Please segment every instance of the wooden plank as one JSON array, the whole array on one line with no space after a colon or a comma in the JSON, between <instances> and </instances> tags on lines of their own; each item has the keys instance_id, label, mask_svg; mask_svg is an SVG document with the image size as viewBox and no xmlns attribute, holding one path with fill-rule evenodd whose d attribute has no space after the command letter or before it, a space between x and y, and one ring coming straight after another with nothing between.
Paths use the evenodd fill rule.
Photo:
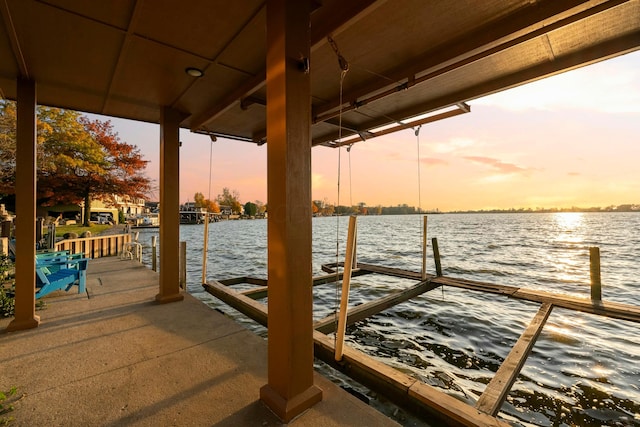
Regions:
<instances>
[{"instance_id":1,"label":"wooden plank","mask_svg":"<svg viewBox=\"0 0 640 427\"><path fill-rule=\"evenodd\" d=\"M267 286L267 279L263 279L244 276L243 277L239 277L221 280L217 281L220 283L227 286L231 286L239 284L249 284L261 286Z\"/></svg>"},{"instance_id":2,"label":"wooden plank","mask_svg":"<svg viewBox=\"0 0 640 427\"><path fill-rule=\"evenodd\" d=\"M268 319L268 311L267 306L239 293L231 288L216 281L210 281L202 285L205 291L209 293L252 319L262 325L266 327Z\"/></svg>"},{"instance_id":3,"label":"wooden plank","mask_svg":"<svg viewBox=\"0 0 640 427\"><path fill-rule=\"evenodd\" d=\"M640 307L619 303L600 301L593 301L589 299L545 292L525 289L520 289L510 297L543 303L551 303L555 306L577 311L624 320L640 323Z\"/></svg>"},{"instance_id":4,"label":"wooden plank","mask_svg":"<svg viewBox=\"0 0 640 427\"><path fill-rule=\"evenodd\" d=\"M367 272L382 274L397 277L419 280L421 280L422 276L420 272L415 272L402 269L389 267L379 266L371 264L362 263L358 263L359 269L369 271ZM435 276L431 275L427 275L427 279Z\"/></svg>"},{"instance_id":5,"label":"wooden plank","mask_svg":"<svg viewBox=\"0 0 640 427\"><path fill-rule=\"evenodd\" d=\"M314 342L315 356L359 382L402 406L408 406L415 409L428 412L434 425L452 425L505 427L509 425L479 411L465 403L435 388L422 383L414 378L391 367L361 352L349 347L345 348L342 362L332 361L334 352L333 339L317 331L314 334ZM440 424L435 423L437 417Z\"/></svg>"},{"instance_id":6,"label":"wooden plank","mask_svg":"<svg viewBox=\"0 0 640 427\"><path fill-rule=\"evenodd\" d=\"M444 393L426 384L417 382L410 387L408 394L409 396L445 416L446 425L453 425L493 427L507 427L511 425L482 412L473 407L462 402L454 397Z\"/></svg>"},{"instance_id":7,"label":"wooden plank","mask_svg":"<svg viewBox=\"0 0 640 427\"><path fill-rule=\"evenodd\" d=\"M243 295L249 296L254 299L259 299L267 297L268 286L267 285L267 280L263 279L256 279L248 277L244 277L242 278L221 280L220 283L227 285L231 285L243 283L247 283L259 285L264 285L260 287L239 292ZM340 273L336 281L336 274L318 276L313 279L313 286L316 286L329 283L333 283L342 279L344 273ZM354 270L352 273L352 277L360 276L362 275L371 274L371 272L363 270ZM254 279L256 283L249 281ZM257 283L257 281L261 281L261 283Z\"/></svg>"},{"instance_id":8,"label":"wooden plank","mask_svg":"<svg viewBox=\"0 0 640 427\"><path fill-rule=\"evenodd\" d=\"M521 336L488 385L476 404L476 408L481 411L490 415L495 416L498 412L511 387L519 374L523 366L543 328L552 310L553 305L548 303L544 303Z\"/></svg>"},{"instance_id":9,"label":"wooden plank","mask_svg":"<svg viewBox=\"0 0 640 427\"><path fill-rule=\"evenodd\" d=\"M384 297L350 308L347 315L347 325L350 325L380 312L388 308L408 300L421 294L436 288L441 285L433 283L429 280L425 280L407 289L395 291ZM335 327L335 315L331 315L314 323L314 329L324 333L330 333L334 331Z\"/></svg>"}]
</instances>

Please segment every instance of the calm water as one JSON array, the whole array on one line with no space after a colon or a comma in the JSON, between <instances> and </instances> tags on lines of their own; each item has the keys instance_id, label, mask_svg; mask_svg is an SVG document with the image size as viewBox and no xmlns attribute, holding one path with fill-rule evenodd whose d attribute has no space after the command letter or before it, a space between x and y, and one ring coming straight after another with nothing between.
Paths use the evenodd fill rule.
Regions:
<instances>
[{"instance_id":1,"label":"calm water","mask_svg":"<svg viewBox=\"0 0 640 427\"><path fill-rule=\"evenodd\" d=\"M563 213L559 214L446 214L429 216L428 236L438 238L444 275L589 297L589 246L600 246L604 300L640 305L640 213ZM569 426L640 425L640 325L555 308L533 351L502 408L501 417L517 425ZM538 304L509 300L503 297L447 288L437 289L350 327L347 338L350 345L469 403L474 403L538 309ZM266 220L230 221L211 224L208 262L209 278L220 279L241 276L266 277ZM419 271L421 267L421 240L422 218L418 216L358 217L358 260L364 262ZM220 308L264 336L264 330L201 290L199 283L201 276L203 225L181 227L181 239L188 242L188 276L190 292L213 307ZM336 237L340 236L340 260L344 259L347 218L313 218L314 275L322 274L320 265L336 261ZM354 278L351 285L350 306L386 295L391 290L405 288L416 282L382 276L368 275ZM335 284L314 288L314 316L317 320L334 312L337 299ZM420 424L413 417L395 414L406 425ZM140 241L148 245L154 231L141 231ZM435 272L429 247L429 272Z\"/></svg>"}]
</instances>

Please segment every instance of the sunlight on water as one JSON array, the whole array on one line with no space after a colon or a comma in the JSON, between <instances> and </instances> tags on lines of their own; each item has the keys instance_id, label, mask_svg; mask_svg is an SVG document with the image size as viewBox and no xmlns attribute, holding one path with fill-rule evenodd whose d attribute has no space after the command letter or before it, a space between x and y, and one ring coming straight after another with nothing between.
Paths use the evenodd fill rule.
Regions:
<instances>
[{"instance_id":1,"label":"sunlight on water","mask_svg":"<svg viewBox=\"0 0 640 427\"><path fill-rule=\"evenodd\" d=\"M600 246L604 300L640 306L640 213L558 213L554 214L524 214L430 215L427 236L438 238L444 274L449 276L566 294L589 299L589 246ZM435 290L389 309L348 328L347 344L423 381L473 405L539 308L538 304L451 288ZM501 409L500 417L517 426L640 426L640 334L636 323L615 320L554 308L531 354ZM209 277L220 279L243 276L267 277L266 220L217 222L210 227ZM421 267L421 220L418 216L360 217L358 225L358 258L360 262L419 271ZM188 241L188 271L190 292L211 306L220 309L265 338L265 330L204 292L198 284L201 276L202 225L181 227L181 239ZM340 259L344 258L347 222L345 218L313 218L313 274L322 274L320 265L336 260L336 223L340 221ZM387 276L370 275L353 278L349 305L361 304L386 295L391 291L411 286L414 282ZM314 318L318 319L334 312L338 294L334 284L314 287ZM370 397L374 406L391 416L396 410L387 408L384 398L320 366L323 374ZM143 231L141 236L148 265L150 235L158 231ZM405 425L422 425L409 416L399 415L395 419ZM429 252L428 271L433 272L433 261Z\"/></svg>"},{"instance_id":2,"label":"sunlight on water","mask_svg":"<svg viewBox=\"0 0 640 427\"><path fill-rule=\"evenodd\" d=\"M582 224L583 217L584 213L574 212L560 212L552 215L560 231L566 232L570 232L574 231L579 228Z\"/></svg>"}]
</instances>

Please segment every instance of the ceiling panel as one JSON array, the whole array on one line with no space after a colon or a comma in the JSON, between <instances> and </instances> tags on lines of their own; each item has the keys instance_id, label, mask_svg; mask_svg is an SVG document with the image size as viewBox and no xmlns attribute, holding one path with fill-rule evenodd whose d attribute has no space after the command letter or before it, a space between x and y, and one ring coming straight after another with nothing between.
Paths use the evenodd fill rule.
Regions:
<instances>
[{"instance_id":1,"label":"ceiling panel","mask_svg":"<svg viewBox=\"0 0 640 427\"><path fill-rule=\"evenodd\" d=\"M20 45L30 76L38 80L42 80L52 84L57 81L63 85L70 83L73 88L86 88L90 91L98 91L105 92L109 86L110 78L124 38L124 32L84 18L74 14L70 14L41 3L24 2L9 4Z\"/></svg>"},{"instance_id":2,"label":"ceiling panel","mask_svg":"<svg viewBox=\"0 0 640 427\"><path fill-rule=\"evenodd\" d=\"M246 23L251 21L253 15L262 8L264 1L260 0L243 0L239 2L233 2L226 0L152 0L143 3L141 16L136 25L135 32L145 37L162 42L171 46L178 46L182 49L213 60L224 48L242 29Z\"/></svg>"},{"instance_id":3,"label":"ceiling panel","mask_svg":"<svg viewBox=\"0 0 640 427\"><path fill-rule=\"evenodd\" d=\"M100 22L126 30L128 27L136 0L130 0L91 1L83 0L39 0L41 3L73 13Z\"/></svg>"},{"instance_id":4,"label":"ceiling panel","mask_svg":"<svg viewBox=\"0 0 640 427\"><path fill-rule=\"evenodd\" d=\"M186 67L193 67L204 69L208 63L204 60L189 54L134 36L129 46L123 55L122 66L113 84L112 91L113 96L122 97L162 106L170 106L196 78L190 76L185 73Z\"/></svg>"}]
</instances>

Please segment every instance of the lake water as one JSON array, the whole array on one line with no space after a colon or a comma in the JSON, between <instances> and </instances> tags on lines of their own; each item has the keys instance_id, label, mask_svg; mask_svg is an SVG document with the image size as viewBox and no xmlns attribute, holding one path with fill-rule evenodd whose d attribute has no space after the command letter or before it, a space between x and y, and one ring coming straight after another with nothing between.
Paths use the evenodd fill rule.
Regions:
<instances>
[{"instance_id":1,"label":"lake water","mask_svg":"<svg viewBox=\"0 0 640 427\"><path fill-rule=\"evenodd\" d=\"M438 238L443 275L589 297L589 246L600 247L604 300L640 306L640 213L540 213L536 214L449 214L429 215L427 236ZM503 407L500 417L516 425L571 426L640 426L640 337L638 324L555 308ZM348 329L348 344L473 405L537 311L539 305L470 291L447 288L437 289L361 322ZM211 224L208 260L209 279L222 279L240 276L267 277L266 220L228 221ZM422 216L408 216L371 216L358 218L358 261L420 271ZM181 226L181 239L188 242L188 279L190 292L214 308L218 308L265 337L263 329L203 291L200 285L202 257L203 225ZM343 261L348 218L313 218L313 275L321 275L321 264L336 261L336 238L340 237L340 260ZM412 285L414 281L377 275L354 277L351 286L350 305L366 302ZM314 288L314 318L319 319L334 312L338 295L334 283ZM394 412L396 418L406 425L421 425L419 421L407 414ZM139 240L148 247L154 230L142 230ZM428 272L434 273L430 246ZM346 384L346 380L335 374L334 381ZM354 384L348 384L364 393L375 396ZM145 248L145 263L149 264L149 249ZM372 399L384 408L383 398Z\"/></svg>"}]
</instances>

